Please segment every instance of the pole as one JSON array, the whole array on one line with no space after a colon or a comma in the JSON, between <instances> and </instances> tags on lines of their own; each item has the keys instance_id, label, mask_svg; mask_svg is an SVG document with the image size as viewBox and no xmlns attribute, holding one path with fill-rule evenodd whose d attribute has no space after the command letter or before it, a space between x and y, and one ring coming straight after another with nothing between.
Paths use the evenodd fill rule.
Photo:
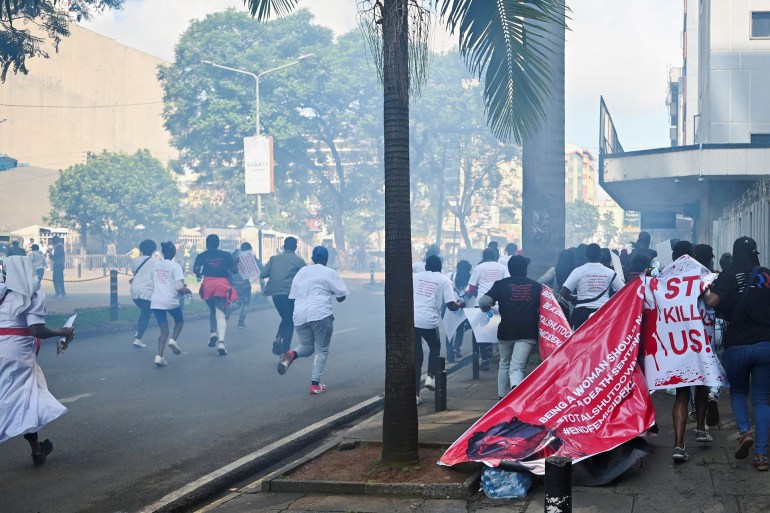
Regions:
<instances>
[{"instance_id":1,"label":"pole","mask_svg":"<svg viewBox=\"0 0 770 513\"><path fill-rule=\"evenodd\" d=\"M545 481L544 485L545 491L544 509L545 513L572 513L571 467L572 461L569 457L551 456L545 459Z\"/></svg>"},{"instance_id":2,"label":"pole","mask_svg":"<svg viewBox=\"0 0 770 513\"><path fill-rule=\"evenodd\" d=\"M110 320L115 322L118 318L118 280L117 282L118 271L115 269L110 269Z\"/></svg>"},{"instance_id":3,"label":"pole","mask_svg":"<svg viewBox=\"0 0 770 513\"><path fill-rule=\"evenodd\" d=\"M476 340L475 333L472 336L472 378L474 381L480 379L480 366L479 362L480 354L479 346Z\"/></svg>"},{"instance_id":4,"label":"pole","mask_svg":"<svg viewBox=\"0 0 770 513\"><path fill-rule=\"evenodd\" d=\"M434 408L436 412L446 411L447 407L447 375L444 357L439 357L439 369L435 376L435 394L434 398L435 404Z\"/></svg>"},{"instance_id":5,"label":"pole","mask_svg":"<svg viewBox=\"0 0 770 513\"><path fill-rule=\"evenodd\" d=\"M260 106L259 83L259 75L255 75L255 87L256 109L256 113L255 117L256 121L256 131L255 133L258 138L260 135Z\"/></svg>"}]
</instances>

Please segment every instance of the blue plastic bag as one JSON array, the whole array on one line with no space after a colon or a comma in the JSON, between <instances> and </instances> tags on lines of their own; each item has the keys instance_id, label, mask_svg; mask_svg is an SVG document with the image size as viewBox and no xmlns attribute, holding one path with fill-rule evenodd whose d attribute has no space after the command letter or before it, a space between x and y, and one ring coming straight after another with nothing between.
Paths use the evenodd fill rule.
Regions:
<instances>
[{"instance_id":1,"label":"blue plastic bag","mask_svg":"<svg viewBox=\"0 0 770 513\"><path fill-rule=\"evenodd\" d=\"M488 467L483 470L481 480L481 488L487 497L499 499L514 498L522 498L526 496L533 481L532 475L525 472L518 472Z\"/></svg>"}]
</instances>

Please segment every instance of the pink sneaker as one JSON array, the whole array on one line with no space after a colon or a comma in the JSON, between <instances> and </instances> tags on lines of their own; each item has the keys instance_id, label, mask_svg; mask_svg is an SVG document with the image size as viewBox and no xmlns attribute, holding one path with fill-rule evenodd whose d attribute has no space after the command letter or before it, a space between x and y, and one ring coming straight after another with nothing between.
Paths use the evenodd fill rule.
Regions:
<instances>
[{"instance_id":1,"label":"pink sneaker","mask_svg":"<svg viewBox=\"0 0 770 513\"><path fill-rule=\"evenodd\" d=\"M314 385L314 384L310 386L309 393L312 394L320 394L326 392L327 388L327 386L323 384Z\"/></svg>"}]
</instances>

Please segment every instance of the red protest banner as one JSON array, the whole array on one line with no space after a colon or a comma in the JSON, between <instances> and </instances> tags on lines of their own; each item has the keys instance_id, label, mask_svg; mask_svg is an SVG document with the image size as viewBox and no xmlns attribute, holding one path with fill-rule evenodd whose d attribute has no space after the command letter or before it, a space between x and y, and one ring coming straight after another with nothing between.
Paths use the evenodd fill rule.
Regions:
<instances>
[{"instance_id":1,"label":"red protest banner","mask_svg":"<svg viewBox=\"0 0 770 513\"><path fill-rule=\"evenodd\" d=\"M544 458L551 455L570 457L575 462L615 447L645 431L653 424L654 411L645 380L638 365L638 358L643 300L643 285L640 279L638 283L625 287L526 378L519 386L481 418L446 451L439 463L448 466L467 461L483 462L488 465L527 469L538 474L544 473Z\"/></svg>"},{"instance_id":2,"label":"red protest banner","mask_svg":"<svg viewBox=\"0 0 770 513\"><path fill-rule=\"evenodd\" d=\"M557 348L563 344L572 333L572 331L562 309L555 296L553 291L547 286L541 287L540 304L539 339L539 350L542 361L544 360Z\"/></svg>"}]
</instances>

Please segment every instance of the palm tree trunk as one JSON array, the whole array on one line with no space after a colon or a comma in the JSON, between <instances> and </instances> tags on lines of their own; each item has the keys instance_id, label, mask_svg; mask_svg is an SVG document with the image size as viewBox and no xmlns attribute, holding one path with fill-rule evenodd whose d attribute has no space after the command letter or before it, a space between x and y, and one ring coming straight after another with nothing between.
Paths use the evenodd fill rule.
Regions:
<instances>
[{"instance_id":1,"label":"palm tree trunk","mask_svg":"<svg viewBox=\"0 0 770 513\"><path fill-rule=\"evenodd\" d=\"M554 26L543 27L544 36L551 42L553 52L550 57L552 70L551 99L546 105L545 117L539 132L523 144L523 192L522 205L523 253L532 260L528 274L532 276L540 276L550 267L555 265L559 253L565 246L565 203L564 126L565 122L564 107L564 27Z\"/></svg>"},{"instance_id":2,"label":"palm tree trunk","mask_svg":"<svg viewBox=\"0 0 770 513\"><path fill-rule=\"evenodd\" d=\"M411 259L409 136L409 97L403 85L408 83L409 70L408 63L407 0L383 0L383 23L384 141L385 220L385 300L386 366L382 462L392 466L413 465L419 461L417 425L413 307Z\"/></svg>"}]
</instances>

